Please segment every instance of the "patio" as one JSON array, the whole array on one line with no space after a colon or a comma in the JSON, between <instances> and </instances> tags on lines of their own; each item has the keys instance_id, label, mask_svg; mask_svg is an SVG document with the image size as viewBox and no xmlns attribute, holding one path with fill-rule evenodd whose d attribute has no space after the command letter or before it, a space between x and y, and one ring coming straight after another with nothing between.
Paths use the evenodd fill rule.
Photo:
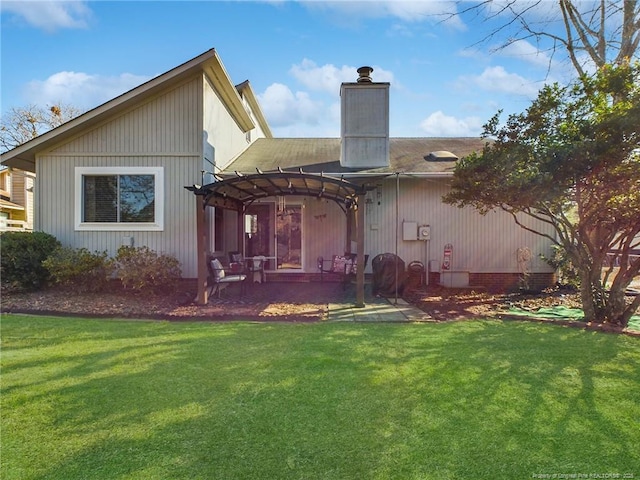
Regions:
<instances>
[{"instance_id":1,"label":"patio","mask_svg":"<svg viewBox=\"0 0 640 480\"><path fill-rule=\"evenodd\" d=\"M221 307L230 312L240 312L248 308L253 309L258 316L287 318L296 316L309 317L309 320L348 321L375 321L396 322L417 321L429 319L428 315L400 298L391 298L377 297L372 294L370 282L365 284L365 307L355 307L356 285L352 283L345 286L340 282L326 281L324 282L274 282L246 284L244 293L240 293L240 285L231 285L222 291L221 298L210 298L207 306L200 306L204 310Z\"/></svg>"}]
</instances>

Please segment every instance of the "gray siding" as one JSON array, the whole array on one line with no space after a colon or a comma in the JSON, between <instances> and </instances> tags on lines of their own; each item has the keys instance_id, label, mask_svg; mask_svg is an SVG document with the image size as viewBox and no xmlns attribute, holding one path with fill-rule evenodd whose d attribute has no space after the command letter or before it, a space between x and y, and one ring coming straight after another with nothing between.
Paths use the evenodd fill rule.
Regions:
<instances>
[{"instance_id":1,"label":"gray siding","mask_svg":"<svg viewBox=\"0 0 640 480\"><path fill-rule=\"evenodd\" d=\"M234 121L230 119L228 111L220 99L213 84L206 78L203 85L203 93L204 101L203 124L204 138L207 143L213 147L215 154L215 162L217 169L223 169L234 157L247 148L249 144L246 134ZM258 134L254 134L252 140L258 139ZM220 170L216 170L216 174Z\"/></svg>"},{"instance_id":2,"label":"gray siding","mask_svg":"<svg viewBox=\"0 0 640 480\"><path fill-rule=\"evenodd\" d=\"M201 127L198 114L202 111L201 77L195 78L145 103L114 119L53 150L54 154L121 154L125 155L136 154L199 154L201 147L199 140Z\"/></svg>"},{"instance_id":3,"label":"gray siding","mask_svg":"<svg viewBox=\"0 0 640 480\"><path fill-rule=\"evenodd\" d=\"M540 254L550 255L550 241L518 227L511 216L501 211L495 211L483 216L468 208L462 209L443 204L441 198L449 190L446 181L400 178L399 215L396 219L396 187L395 176L382 182L380 205L375 191L368 194L371 201L367 206L366 237L366 251L373 256L386 252L395 253L397 224L399 233L398 254L406 263L416 260L426 263L428 258L437 267L442 263L444 246L450 242L453 246L452 270L482 273L503 273L520 271L515 251L521 247L528 247L534 256L531 265L531 272L546 272L551 271L547 264L540 258ZM431 242L403 240L403 221L431 225ZM539 222L530 224L552 234L550 229Z\"/></svg>"},{"instance_id":4,"label":"gray siding","mask_svg":"<svg viewBox=\"0 0 640 480\"><path fill-rule=\"evenodd\" d=\"M225 167L242 151L253 141L264 136L263 132L256 128L251 133L249 142L246 134L235 121L230 120L229 115L214 86L206 77L203 86L204 109L203 114L203 150L206 156L211 156L208 160L213 161L213 166L208 162L204 162L201 170L212 173L218 173ZM226 251L230 251L239 249L237 238L237 216L235 212L229 211L224 213L226 230L224 234L223 246ZM214 243L215 229L213 223L213 209L209 209L208 216L210 227L210 237L209 250L214 251ZM209 183L214 181L212 175L206 174L202 183ZM243 102L248 111L249 109L247 102ZM225 252L217 251L216 254L222 254ZM209 172L213 167L214 172Z\"/></svg>"},{"instance_id":5,"label":"gray siding","mask_svg":"<svg viewBox=\"0 0 640 480\"><path fill-rule=\"evenodd\" d=\"M520 273L516 252L521 247L528 247L534 256L529 271L535 273L552 271L544 261L540 259L540 254L549 255L550 243L547 239L526 231L515 224L511 216L503 212L491 212L485 216L480 215L470 208L461 209L443 204L440 198L449 190L445 180L410 179L401 176L398 212L396 216L396 182L393 176L381 182L379 190L373 190L367 194L365 229L365 252L370 258L366 272L371 272L371 260L380 253L396 253L404 260L406 265L415 260L425 263L431 261L432 271L440 271L445 243L453 244L452 270L479 273ZM329 261L334 254L341 254L345 251L346 233L346 216L335 202L323 199L296 197L285 197L288 204L303 204L303 271L310 273L317 271L315 258L322 256ZM403 240L403 221L431 225L431 240L427 242L415 240ZM551 230L539 223L530 225L552 234ZM235 233L235 218L225 226ZM352 252L356 248L354 230ZM398 237L396 243L396 224Z\"/></svg>"},{"instance_id":6,"label":"gray siding","mask_svg":"<svg viewBox=\"0 0 640 480\"><path fill-rule=\"evenodd\" d=\"M155 251L174 255L182 262L184 276L195 276L192 253L195 248L195 200L193 194L184 189L184 185L192 184L194 176L199 174L199 156L184 157L156 156L112 157L107 156L83 157L81 165L78 157L54 156L43 161L37 176L41 184L39 191L40 196L39 229L55 235L63 244L78 248L83 247L93 251L106 251L113 256L125 237L134 237L134 246L147 246ZM164 231L74 231L74 170L76 166L105 166L147 166L164 168ZM52 179L58 178L57 182L42 182L41 179Z\"/></svg>"},{"instance_id":7,"label":"gray siding","mask_svg":"<svg viewBox=\"0 0 640 480\"><path fill-rule=\"evenodd\" d=\"M106 251L113 256L125 237L134 237L134 246L147 246L155 251L174 255L181 261L184 277L195 277L195 200L193 194L185 190L184 186L199 182L201 169L202 101L201 76L190 81L94 129L46 154L39 156L37 162L37 193L39 197L39 210L37 214L37 228L55 235L64 245L87 248L91 251ZM164 168L164 231L74 231L74 212L75 166L144 166Z\"/></svg>"},{"instance_id":8,"label":"gray siding","mask_svg":"<svg viewBox=\"0 0 640 480\"><path fill-rule=\"evenodd\" d=\"M181 261L183 278L197 277L196 226L196 198L183 186L202 183L204 148L210 146L217 164L225 165L248 146L247 138L217 94L215 88L206 76L199 74L191 79L86 132L72 140L38 156L37 161L37 193L39 197L39 209L36 213L37 228L55 235L63 244L77 248L83 247L93 251L106 251L113 256L126 237L133 237L135 246L147 246L155 251L175 255ZM75 167L164 167L164 231L76 231L74 220ZM253 138L264 135L259 131Z\"/></svg>"}]
</instances>

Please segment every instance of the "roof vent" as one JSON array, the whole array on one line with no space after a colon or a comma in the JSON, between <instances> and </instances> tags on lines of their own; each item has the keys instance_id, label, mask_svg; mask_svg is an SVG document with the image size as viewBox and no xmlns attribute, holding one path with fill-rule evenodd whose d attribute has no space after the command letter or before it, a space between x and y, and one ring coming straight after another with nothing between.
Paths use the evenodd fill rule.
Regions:
<instances>
[{"instance_id":1,"label":"roof vent","mask_svg":"<svg viewBox=\"0 0 640 480\"><path fill-rule=\"evenodd\" d=\"M357 69L358 75L359 73L359 78L357 79L357 83L372 83L371 73L373 72L373 68L368 66L364 66Z\"/></svg>"},{"instance_id":2,"label":"roof vent","mask_svg":"<svg viewBox=\"0 0 640 480\"><path fill-rule=\"evenodd\" d=\"M448 151L434 151L425 156L424 159L427 161L456 161L460 158Z\"/></svg>"}]
</instances>

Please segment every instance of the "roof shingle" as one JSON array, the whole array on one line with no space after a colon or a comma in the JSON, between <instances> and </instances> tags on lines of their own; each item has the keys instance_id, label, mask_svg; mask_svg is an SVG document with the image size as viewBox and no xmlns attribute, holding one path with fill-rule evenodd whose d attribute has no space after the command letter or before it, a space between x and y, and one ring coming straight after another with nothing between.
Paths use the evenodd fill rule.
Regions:
<instances>
[{"instance_id":1,"label":"roof shingle","mask_svg":"<svg viewBox=\"0 0 640 480\"><path fill-rule=\"evenodd\" d=\"M379 173L441 173L452 172L456 161L427 160L429 153L437 151L448 151L461 158L482 149L486 140L479 138L463 138L390 138L390 165L386 167L354 170L340 166L340 138L265 138L257 140L242 153L226 168L225 172L253 173L258 169L265 171L272 171L281 168L285 170L301 169L310 173L341 173L356 172Z\"/></svg>"}]
</instances>

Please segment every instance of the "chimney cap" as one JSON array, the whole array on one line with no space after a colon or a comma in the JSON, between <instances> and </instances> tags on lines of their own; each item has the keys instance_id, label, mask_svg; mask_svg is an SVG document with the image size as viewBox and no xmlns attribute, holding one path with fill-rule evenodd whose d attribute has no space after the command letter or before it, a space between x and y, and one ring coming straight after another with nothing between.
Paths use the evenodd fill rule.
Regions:
<instances>
[{"instance_id":1,"label":"chimney cap","mask_svg":"<svg viewBox=\"0 0 640 480\"><path fill-rule=\"evenodd\" d=\"M370 83L372 82L371 73L372 73L374 69L372 67L368 66L363 66L357 69L359 76L357 80L358 83Z\"/></svg>"}]
</instances>

